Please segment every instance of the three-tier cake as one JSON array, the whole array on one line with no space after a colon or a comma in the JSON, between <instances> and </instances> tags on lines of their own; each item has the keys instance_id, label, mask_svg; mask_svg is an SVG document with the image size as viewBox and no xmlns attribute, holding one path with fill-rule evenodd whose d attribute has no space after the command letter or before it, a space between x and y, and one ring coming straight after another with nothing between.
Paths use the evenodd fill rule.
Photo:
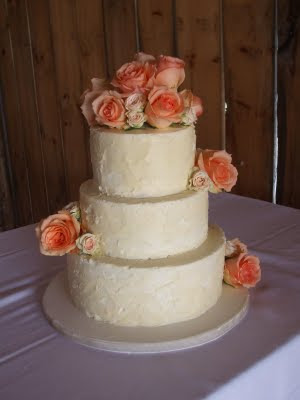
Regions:
<instances>
[{"instance_id":1,"label":"three-tier cake","mask_svg":"<svg viewBox=\"0 0 300 400\"><path fill-rule=\"evenodd\" d=\"M231 163L231 156L223 150L219 151L196 149L196 138L194 124L203 111L201 100L188 90L177 91L184 78L184 62L176 58L160 56L158 62L151 56L139 52L134 61L123 65L117 72L111 86L103 80L93 78L92 89L85 91L82 110L90 126L90 141L93 178L83 183L80 188L80 200L42 221L37 228L41 252L48 255L67 255L67 269L69 293L74 304L88 316L117 325L126 326L159 326L183 321L198 317L212 307L221 296L223 277L234 286L253 286L260 277L259 265L252 256L247 256L247 249L238 239L227 243L226 256L231 260L226 269L225 256L225 237L220 227L208 225L208 192L230 191L237 179L237 170Z\"/></svg>"}]
</instances>

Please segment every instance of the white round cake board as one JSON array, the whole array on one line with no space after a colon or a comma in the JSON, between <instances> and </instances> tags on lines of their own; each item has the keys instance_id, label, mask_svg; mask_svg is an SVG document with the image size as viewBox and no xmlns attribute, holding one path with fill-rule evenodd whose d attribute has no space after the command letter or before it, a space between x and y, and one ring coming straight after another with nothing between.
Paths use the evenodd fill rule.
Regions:
<instances>
[{"instance_id":1,"label":"white round cake board","mask_svg":"<svg viewBox=\"0 0 300 400\"><path fill-rule=\"evenodd\" d=\"M68 293L65 272L60 272L50 283L45 292L43 299L43 307L46 315L54 327L77 342L95 349L126 353L155 353L176 351L199 346L219 338L230 330L240 322L247 312L249 301L248 289L236 289L224 284L222 294L216 305L200 317L184 322L158 327L122 327L95 320L88 317L74 306Z\"/></svg>"}]
</instances>

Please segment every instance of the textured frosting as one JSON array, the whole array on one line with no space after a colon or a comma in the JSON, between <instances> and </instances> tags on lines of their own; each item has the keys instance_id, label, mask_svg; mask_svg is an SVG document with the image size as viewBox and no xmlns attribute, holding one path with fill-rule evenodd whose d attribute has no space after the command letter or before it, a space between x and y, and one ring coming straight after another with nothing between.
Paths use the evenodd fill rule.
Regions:
<instances>
[{"instance_id":1,"label":"textured frosting","mask_svg":"<svg viewBox=\"0 0 300 400\"><path fill-rule=\"evenodd\" d=\"M94 178L99 186L100 191L110 195L116 195L126 197L155 197L178 193L185 190L191 169L194 163L196 137L193 126L179 128L170 128L163 130L147 129L135 129L132 133L128 132L124 133L116 129L102 128L92 128L90 140L92 165Z\"/></svg>"},{"instance_id":2,"label":"textured frosting","mask_svg":"<svg viewBox=\"0 0 300 400\"><path fill-rule=\"evenodd\" d=\"M89 232L100 235L104 254L114 257L129 259L136 259L160 258L188 251L199 246L207 238L208 220L208 193L204 191L186 191L178 194L157 198L137 199L133 198L111 197L100 194L96 184L91 179L80 186L80 204L83 224Z\"/></svg>"},{"instance_id":3,"label":"textured frosting","mask_svg":"<svg viewBox=\"0 0 300 400\"><path fill-rule=\"evenodd\" d=\"M116 259L109 257L96 258L74 255L68 255L68 277L70 294L75 305L91 317L118 325L129 326L158 326L183 321L197 317L213 306L221 295L224 263L225 243L224 234L220 228L214 226L209 229L208 238L199 248L181 255L155 260L134 260Z\"/></svg>"}]
</instances>

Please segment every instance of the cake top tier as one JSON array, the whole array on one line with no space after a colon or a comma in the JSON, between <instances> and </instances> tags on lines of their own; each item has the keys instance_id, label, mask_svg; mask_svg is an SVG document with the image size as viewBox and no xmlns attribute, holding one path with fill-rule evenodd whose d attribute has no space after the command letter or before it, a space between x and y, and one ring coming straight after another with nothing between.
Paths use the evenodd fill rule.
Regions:
<instances>
[{"instance_id":1,"label":"cake top tier","mask_svg":"<svg viewBox=\"0 0 300 400\"><path fill-rule=\"evenodd\" d=\"M186 190L190 173L194 165L196 136L194 132L194 128L189 126L180 128L169 128L163 131L151 129L135 130L125 134L115 129L110 132L104 127L92 128L90 140L93 175L95 181L102 192L112 196L117 196L138 198L147 197L159 197L173 194Z\"/></svg>"},{"instance_id":2,"label":"cake top tier","mask_svg":"<svg viewBox=\"0 0 300 400\"><path fill-rule=\"evenodd\" d=\"M202 102L199 97L193 95L191 91L186 89L179 91L178 89L185 79L184 61L174 57L161 56L157 59L150 55L143 53L137 53L133 61L124 64L117 70L113 80L109 83L104 79L92 78L92 88L85 91L82 111L90 126L100 125L127 131L133 129L145 128L149 127L163 129L173 126L185 126L194 125L197 119L203 112Z\"/></svg>"}]
</instances>

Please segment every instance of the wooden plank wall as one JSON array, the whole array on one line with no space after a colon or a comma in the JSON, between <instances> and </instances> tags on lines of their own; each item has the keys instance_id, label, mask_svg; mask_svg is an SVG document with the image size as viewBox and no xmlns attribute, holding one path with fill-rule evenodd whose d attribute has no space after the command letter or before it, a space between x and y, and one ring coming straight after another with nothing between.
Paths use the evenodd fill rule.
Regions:
<instances>
[{"instance_id":1,"label":"wooden plank wall","mask_svg":"<svg viewBox=\"0 0 300 400\"><path fill-rule=\"evenodd\" d=\"M300 32L300 2L296 0L285 1L279 0L278 21L278 107L279 159L279 166L277 199L279 203L295 207L300 208L300 159L299 155L300 147L300 137L299 133L300 119Z\"/></svg>"},{"instance_id":2,"label":"wooden plank wall","mask_svg":"<svg viewBox=\"0 0 300 400\"><path fill-rule=\"evenodd\" d=\"M146 0L80 0L0 0L0 112L1 116L0 137L0 229L7 229L35 222L77 197L80 183L91 176L88 129L80 111L80 96L94 76L111 78L118 67L132 58L134 53L139 50L156 55L167 54L180 57L186 61L186 81L183 87L189 87L203 99L205 112L197 125L197 144L204 148L225 148L231 153L239 171L239 181L234 191L238 194L271 201L274 181L273 165L274 145L274 90L278 82L278 180L277 201L282 204L300 208L299 162L300 140L297 131L299 124L300 61L299 6L297 0L263 0L256 2L248 0ZM276 45L276 33L280 41L278 51Z\"/></svg>"},{"instance_id":3,"label":"wooden plank wall","mask_svg":"<svg viewBox=\"0 0 300 400\"><path fill-rule=\"evenodd\" d=\"M234 191L244 195L270 201L272 195L273 167L273 40L274 0L261 0L257 3L250 0L224 0L224 50L226 62L225 67L225 92L228 109L226 121L226 150L233 154L239 173L239 179Z\"/></svg>"}]
</instances>

